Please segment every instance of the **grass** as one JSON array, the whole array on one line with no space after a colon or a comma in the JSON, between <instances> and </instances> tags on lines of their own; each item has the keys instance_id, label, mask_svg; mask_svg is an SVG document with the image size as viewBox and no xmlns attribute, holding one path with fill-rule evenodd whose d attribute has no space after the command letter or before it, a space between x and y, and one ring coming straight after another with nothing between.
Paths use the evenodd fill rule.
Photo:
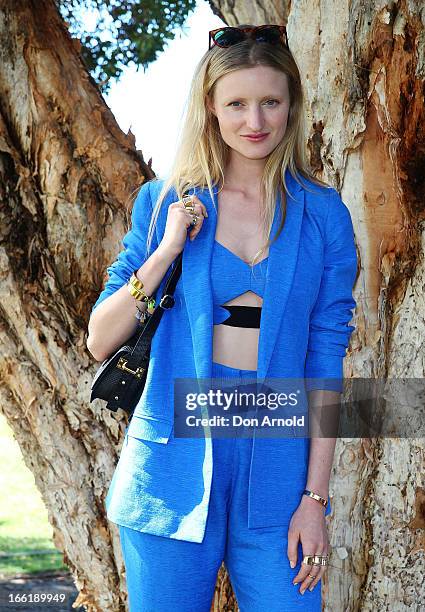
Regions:
<instances>
[{"instance_id":1,"label":"grass","mask_svg":"<svg viewBox=\"0 0 425 612\"><path fill-rule=\"evenodd\" d=\"M62 563L62 554L55 548L52 538L52 528L48 521L47 511L34 481L34 477L25 464L18 444L4 416L0 414L0 464L2 468L0 472L0 490L2 494L2 502L0 506L0 578L4 578L21 573L41 573L54 570L61 570L68 571L67 566Z\"/></svg>"}]
</instances>

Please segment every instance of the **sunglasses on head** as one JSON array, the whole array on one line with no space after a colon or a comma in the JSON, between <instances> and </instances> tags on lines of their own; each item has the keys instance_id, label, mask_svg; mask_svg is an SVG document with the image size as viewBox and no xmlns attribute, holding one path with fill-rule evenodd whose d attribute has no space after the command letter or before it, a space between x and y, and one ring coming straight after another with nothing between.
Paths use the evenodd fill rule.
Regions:
<instances>
[{"instance_id":1,"label":"sunglasses on head","mask_svg":"<svg viewBox=\"0 0 425 612\"><path fill-rule=\"evenodd\" d=\"M224 27L213 30L209 32L209 50L214 45L219 47L226 48L243 41L248 38L252 38L258 42L265 42L271 44L282 44L289 49L288 44L286 27L281 25L268 24L254 27Z\"/></svg>"}]
</instances>

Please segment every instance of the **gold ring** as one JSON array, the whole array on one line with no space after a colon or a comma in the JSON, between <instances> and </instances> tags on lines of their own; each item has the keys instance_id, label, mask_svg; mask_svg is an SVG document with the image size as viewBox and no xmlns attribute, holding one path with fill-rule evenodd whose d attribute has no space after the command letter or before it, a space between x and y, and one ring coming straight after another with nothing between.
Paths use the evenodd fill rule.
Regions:
<instances>
[{"instance_id":1,"label":"gold ring","mask_svg":"<svg viewBox=\"0 0 425 612\"><path fill-rule=\"evenodd\" d=\"M324 566L328 565L328 556L316 555L307 555L303 557L303 559L302 563L311 565L315 565Z\"/></svg>"},{"instance_id":2,"label":"gold ring","mask_svg":"<svg viewBox=\"0 0 425 612\"><path fill-rule=\"evenodd\" d=\"M185 208L189 208L193 207L193 196L188 195L184 195L186 196L183 196L181 202L182 200L183 205Z\"/></svg>"}]
</instances>

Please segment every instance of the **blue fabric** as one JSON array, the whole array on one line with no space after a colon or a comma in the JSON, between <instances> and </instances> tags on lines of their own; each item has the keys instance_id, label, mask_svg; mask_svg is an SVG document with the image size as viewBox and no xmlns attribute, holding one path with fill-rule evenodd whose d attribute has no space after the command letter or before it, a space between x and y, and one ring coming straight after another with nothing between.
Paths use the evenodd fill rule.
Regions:
<instances>
[{"instance_id":1,"label":"blue fabric","mask_svg":"<svg viewBox=\"0 0 425 612\"><path fill-rule=\"evenodd\" d=\"M301 543L298 544L296 568L291 569L287 555L287 537L288 525L256 530L248 529L248 499L247 495L252 439L241 435L232 439L213 438L214 468L205 537L202 543L186 542L145 533L121 525L119 529L125 567L130 612L168 612L173 609L179 612L209 612L219 569L223 560L229 573L239 608L242 612L257 612L263 609L269 612L290 612L298 610L317 612L321 611L321 580L311 592L307 589L302 596L299 591L300 585L293 585L292 581L300 569L303 553ZM256 371L235 369L213 362L213 376L251 378ZM300 499L294 491L288 490L286 503L295 509ZM312 573L317 573L318 568L313 568Z\"/></svg>"},{"instance_id":2,"label":"blue fabric","mask_svg":"<svg viewBox=\"0 0 425 612\"><path fill-rule=\"evenodd\" d=\"M250 290L263 298L265 288L268 257L263 259L253 266L243 260L219 242L214 240L212 260L211 263L211 281L214 311L213 314L213 323L218 324L222 323L231 316L231 313L221 305Z\"/></svg>"},{"instance_id":3,"label":"blue fabric","mask_svg":"<svg viewBox=\"0 0 425 612\"><path fill-rule=\"evenodd\" d=\"M213 340L213 298L211 272L217 217L217 185L209 187L195 187L195 193L209 212L195 241L187 239L183 253L182 274L176 287L174 307L165 312L153 339L145 388L136 406L106 500L108 519L143 532L198 543L203 541L208 514L213 468L213 451L210 439L182 439L173 436L175 407L174 382L176 378L209 379L212 374ZM354 326L350 322L356 304L352 292L357 270L357 254L350 212L335 189L318 186L303 178L301 186L287 170L285 176L287 186L285 226L276 240L276 236L281 220L281 197L278 193L271 231L258 346L257 380L276 379L300 380L301 401L311 389L342 390L343 361ZM306 484L310 440L296 435L294 430L293 437L282 439L253 439L248 490L248 528L253 530L287 525L292 508L282 503L289 489L301 493ZM154 180L142 185L135 202L132 214L132 227L123 240L124 248L108 269L109 278L94 308L125 283L134 269L140 267L146 259L147 228L164 181ZM164 233L169 205L177 199L175 191L170 188L159 212L153 246L158 245ZM167 278L166 274L156 293L161 295Z\"/></svg>"}]
</instances>

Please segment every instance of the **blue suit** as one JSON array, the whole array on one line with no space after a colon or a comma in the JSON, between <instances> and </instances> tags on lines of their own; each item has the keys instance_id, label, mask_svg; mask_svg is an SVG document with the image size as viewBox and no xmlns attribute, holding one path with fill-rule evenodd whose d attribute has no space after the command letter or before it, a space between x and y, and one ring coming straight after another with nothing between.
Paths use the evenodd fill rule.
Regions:
<instances>
[{"instance_id":1,"label":"blue suit","mask_svg":"<svg viewBox=\"0 0 425 612\"><path fill-rule=\"evenodd\" d=\"M150 364L145 388L127 430L121 453L106 500L108 518L112 521L146 533L199 543L203 541L210 497L213 462L211 438L178 438L173 436L174 403L173 380L179 377L210 378L212 370L213 304L209 272L217 219L217 186L213 185L214 207L208 189L195 188L195 193L209 211L200 233L194 241L187 240L184 248L182 274L175 292L175 306L164 314L152 343ZM306 378L306 391L316 388L342 390L343 361L354 326L349 325L355 305L352 292L357 270L357 259L351 215L335 189L318 186L303 178L310 191L300 186L287 170L286 177L289 192L284 230L270 248L259 339L257 377ZM278 439L253 438L248 495L248 525L250 529L287 525L300 500L306 484L310 439L294 436ZM93 308L123 285L148 256L145 250L148 224L162 181L154 180L142 185L135 202L132 214L132 227L123 240L124 249L108 269L109 279ZM175 192L170 190L160 211L153 248L159 244L165 228L168 205L177 200ZM273 237L279 226L280 202L277 202L271 233ZM161 296L168 271L155 294Z\"/></svg>"}]
</instances>

